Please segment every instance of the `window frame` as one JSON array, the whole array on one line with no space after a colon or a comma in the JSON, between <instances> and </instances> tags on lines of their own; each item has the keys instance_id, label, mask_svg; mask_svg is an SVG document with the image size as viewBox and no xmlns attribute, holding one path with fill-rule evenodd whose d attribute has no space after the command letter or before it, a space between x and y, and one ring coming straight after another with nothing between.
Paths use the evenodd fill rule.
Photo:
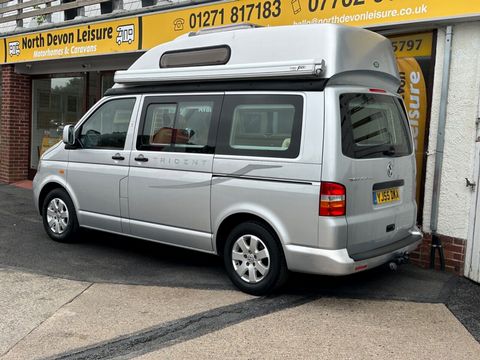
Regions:
<instances>
[{"instance_id":1,"label":"window frame","mask_svg":"<svg viewBox=\"0 0 480 360\"><path fill-rule=\"evenodd\" d=\"M262 93L243 93L241 94L226 94L223 105L217 141L217 154L227 155L280 158L297 158L300 154L305 102L304 96L300 94ZM248 105L276 105L293 105L295 110L289 148L284 151L272 150L244 149L234 148L230 146L230 140L233 129L233 116L237 106Z\"/></svg>"},{"instance_id":2,"label":"window frame","mask_svg":"<svg viewBox=\"0 0 480 360\"><path fill-rule=\"evenodd\" d=\"M92 111L85 120L82 121L75 130L75 144L74 148L78 148L88 150L119 150L117 151L125 150L127 143L128 134L132 121L135 111L135 107L137 103L138 99L136 96L127 96L125 97L118 97L112 98L100 103L97 107L92 108ZM80 136L83 128L88 121L104 106L108 103L113 101L126 100L132 100L133 99L134 101L127 130L124 143L123 148L109 147L85 147L83 143L80 140Z\"/></svg>"},{"instance_id":3,"label":"window frame","mask_svg":"<svg viewBox=\"0 0 480 360\"><path fill-rule=\"evenodd\" d=\"M215 151L218 125L224 94L214 93L216 94L184 94L144 96L135 142L135 150L140 151L171 152L172 153L191 153L214 154ZM142 144L142 138L146 135L144 134L145 128L147 111L150 105L173 104L177 105L176 115L178 113L179 103L188 102L202 102L200 101L213 102L212 118L211 118L207 143L203 148L175 146L172 142L168 146L149 144ZM176 116L175 114L174 125L175 125Z\"/></svg>"}]
</instances>

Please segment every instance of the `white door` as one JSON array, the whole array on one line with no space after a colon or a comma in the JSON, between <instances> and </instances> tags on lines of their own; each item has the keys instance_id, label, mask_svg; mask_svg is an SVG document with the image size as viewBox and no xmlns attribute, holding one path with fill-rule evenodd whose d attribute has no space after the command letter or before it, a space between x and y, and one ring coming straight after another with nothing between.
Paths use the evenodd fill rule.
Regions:
<instances>
[{"instance_id":1,"label":"white door","mask_svg":"<svg viewBox=\"0 0 480 360\"><path fill-rule=\"evenodd\" d=\"M475 194L473 198L472 203L469 234L467 242L465 265L465 276L472 280L480 283L480 193L479 189L480 179L480 171L479 173L480 165L480 143L476 143L475 171L474 172L475 176L474 180L476 184L475 190Z\"/></svg>"}]
</instances>

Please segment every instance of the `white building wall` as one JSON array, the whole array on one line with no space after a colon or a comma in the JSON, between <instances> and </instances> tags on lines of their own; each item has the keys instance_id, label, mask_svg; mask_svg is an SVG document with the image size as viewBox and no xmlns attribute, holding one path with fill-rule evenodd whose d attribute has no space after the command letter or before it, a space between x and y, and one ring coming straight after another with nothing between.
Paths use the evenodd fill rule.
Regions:
<instances>
[{"instance_id":1,"label":"white building wall","mask_svg":"<svg viewBox=\"0 0 480 360\"><path fill-rule=\"evenodd\" d=\"M476 122L478 115L480 88L480 22L472 22L453 25L452 57L446 121L444 157L440 191L440 200L438 226L437 230L439 234L463 239L467 239L470 209L473 191L465 186L465 178L473 179L476 130ZM439 115L446 28L440 28L438 34L437 49L429 140L423 221L424 225L424 231L430 232L430 219L436 144Z\"/></svg>"}]
</instances>

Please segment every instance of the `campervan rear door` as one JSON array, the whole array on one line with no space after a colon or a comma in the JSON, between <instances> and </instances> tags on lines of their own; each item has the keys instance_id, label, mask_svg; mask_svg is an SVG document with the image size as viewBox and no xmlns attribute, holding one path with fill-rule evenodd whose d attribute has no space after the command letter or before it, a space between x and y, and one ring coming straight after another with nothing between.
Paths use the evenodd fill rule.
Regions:
<instances>
[{"instance_id":1,"label":"campervan rear door","mask_svg":"<svg viewBox=\"0 0 480 360\"><path fill-rule=\"evenodd\" d=\"M326 88L326 132L324 150L324 169L321 181L332 181L342 183L346 188L346 217L348 228L347 250L352 258L359 260L380 255L383 247L385 251L396 243L400 246L402 242L408 240L409 230L414 226L416 217L416 207L414 194L415 186L415 162L411 135L402 101L399 97L381 90L342 86Z\"/></svg>"}]
</instances>

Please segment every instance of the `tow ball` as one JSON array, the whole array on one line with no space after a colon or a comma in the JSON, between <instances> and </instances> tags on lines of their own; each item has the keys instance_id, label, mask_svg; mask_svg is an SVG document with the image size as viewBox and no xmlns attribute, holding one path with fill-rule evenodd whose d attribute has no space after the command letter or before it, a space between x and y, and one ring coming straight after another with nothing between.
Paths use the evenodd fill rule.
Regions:
<instances>
[{"instance_id":1,"label":"tow ball","mask_svg":"<svg viewBox=\"0 0 480 360\"><path fill-rule=\"evenodd\" d=\"M398 256L388 263L388 266L390 270L395 271L397 270L399 265L402 265L408 263L409 259L409 257L408 253L404 253L404 254Z\"/></svg>"}]
</instances>

